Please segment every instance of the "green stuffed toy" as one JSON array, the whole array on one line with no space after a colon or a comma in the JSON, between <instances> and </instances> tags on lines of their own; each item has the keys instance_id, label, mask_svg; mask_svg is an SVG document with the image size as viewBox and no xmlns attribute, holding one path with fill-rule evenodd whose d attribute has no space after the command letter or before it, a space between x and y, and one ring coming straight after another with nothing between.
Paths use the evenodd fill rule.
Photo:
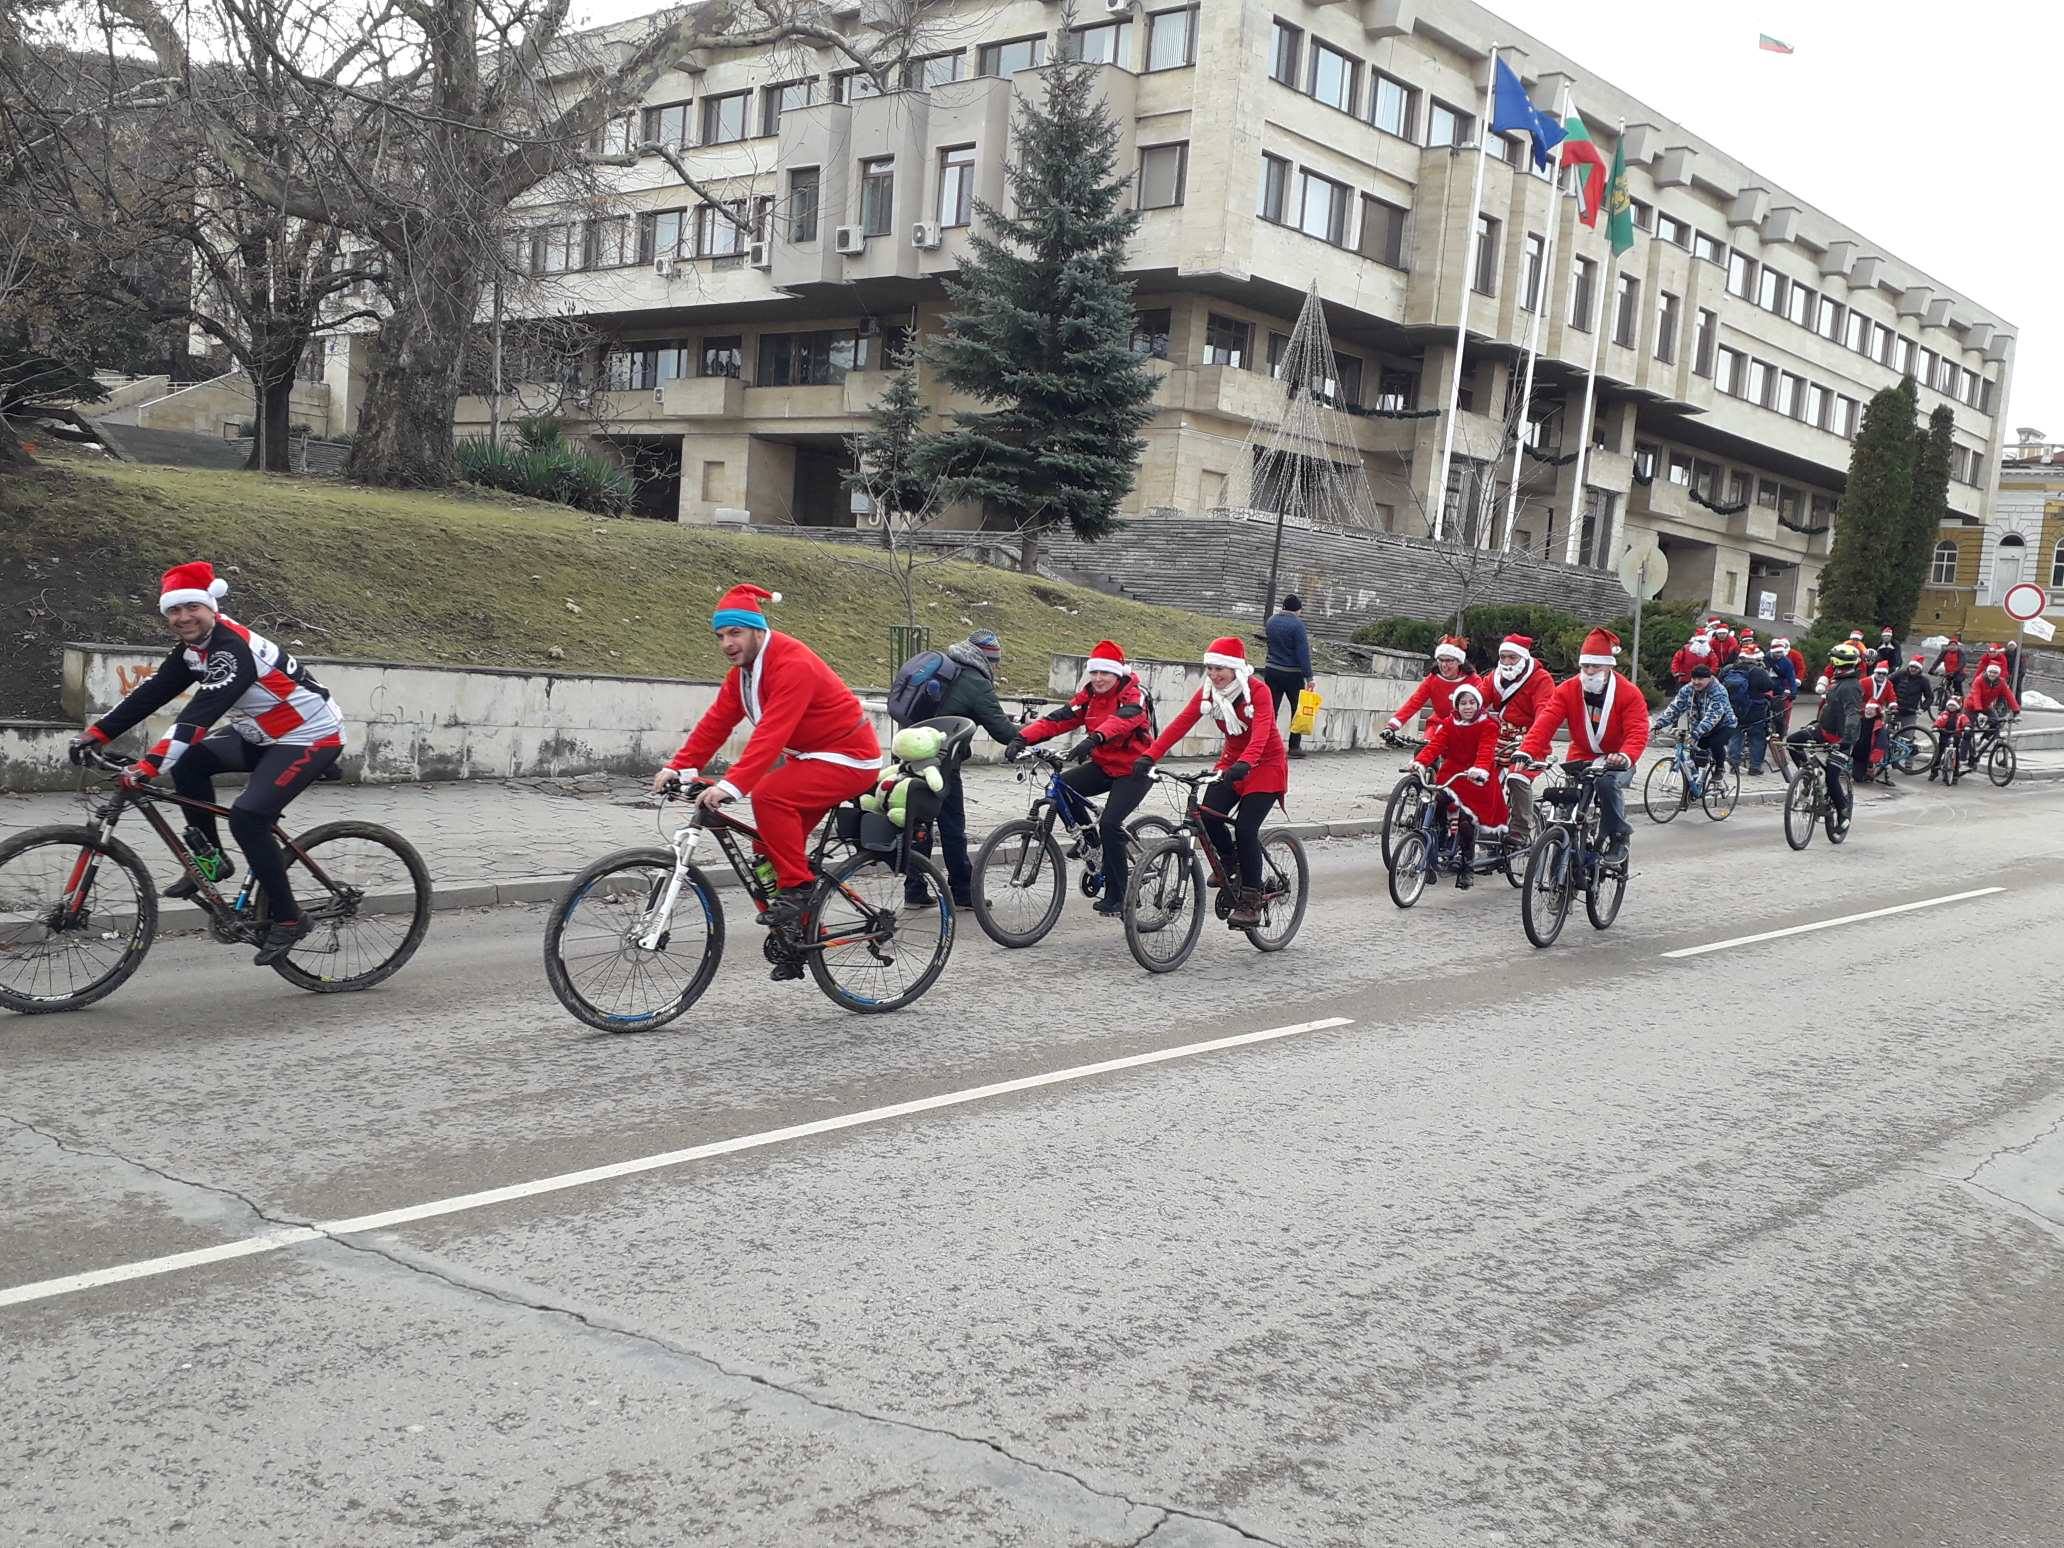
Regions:
<instances>
[{"instance_id":1,"label":"green stuffed toy","mask_svg":"<svg viewBox=\"0 0 2064 1548\"><path fill-rule=\"evenodd\" d=\"M921 780L935 795L943 790L946 775L939 762L947 739L936 728L917 726L899 731L891 742L891 755L896 761L885 773L875 788L859 800L862 810L885 812L896 827L904 827L908 816L907 807L912 781Z\"/></svg>"}]
</instances>

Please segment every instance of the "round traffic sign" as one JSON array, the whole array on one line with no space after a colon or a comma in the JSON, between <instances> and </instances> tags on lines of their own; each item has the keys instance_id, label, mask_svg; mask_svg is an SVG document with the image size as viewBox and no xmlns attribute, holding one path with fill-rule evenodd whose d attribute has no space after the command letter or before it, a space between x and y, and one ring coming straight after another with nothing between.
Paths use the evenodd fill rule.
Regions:
<instances>
[{"instance_id":1,"label":"round traffic sign","mask_svg":"<svg viewBox=\"0 0 2064 1548\"><path fill-rule=\"evenodd\" d=\"M1619 560L1616 571L1624 591L1631 597L1647 601L1658 595L1668 579L1669 569L1667 558L1651 538L1644 543L1637 538Z\"/></svg>"},{"instance_id":2,"label":"round traffic sign","mask_svg":"<svg viewBox=\"0 0 2064 1548\"><path fill-rule=\"evenodd\" d=\"M2008 616L2018 621L2025 621L2041 616L2048 604L2048 598L2043 588L2035 583L2023 581L2008 588L2003 600L2003 607Z\"/></svg>"}]
</instances>

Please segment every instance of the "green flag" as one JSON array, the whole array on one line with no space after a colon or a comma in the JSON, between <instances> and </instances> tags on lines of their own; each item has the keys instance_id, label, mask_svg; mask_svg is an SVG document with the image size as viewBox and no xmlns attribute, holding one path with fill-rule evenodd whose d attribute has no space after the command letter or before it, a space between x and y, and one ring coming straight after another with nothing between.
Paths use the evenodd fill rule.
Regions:
<instances>
[{"instance_id":1,"label":"green flag","mask_svg":"<svg viewBox=\"0 0 2064 1548\"><path fill-rule=\"evenodd\" d=\"M1631 194L1624 153L1624 133L1616 147L1609 178L1606 201L1609 213L1608 234L1611 250L1616 257L1628 250L1634 245L1634 227L1631 203Z\"/></svg>"}]
</instances>

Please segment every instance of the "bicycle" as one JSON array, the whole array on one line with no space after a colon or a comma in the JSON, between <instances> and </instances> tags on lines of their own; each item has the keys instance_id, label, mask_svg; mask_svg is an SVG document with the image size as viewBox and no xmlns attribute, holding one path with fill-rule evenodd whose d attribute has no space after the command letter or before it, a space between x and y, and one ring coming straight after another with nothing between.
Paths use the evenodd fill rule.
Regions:
<instances>
[{"instance_id":1,"label":"bicycle","mask_svg":"<svg viewBox=\"0 0 2064 1548\"><path fill-rule=\"evenodd\" d=\"M1741 769L1723 759L1715 766L1700 761L1692 751L1696 745L1687 726L1674 727L1672 757L1652 764L1643 786L1643 808L1652 821L1666 825L1697 800L1712 821L1724 821L1738 806L1741 788Z\"/></svg>"},{"instance_id":2,"label":"bicycle","mask_svg":"<svg viewBox=\"0 0 2064 1548\"><path fill-rule=\"evenodd\" d=\"M1579 891L1584 894L1587 917L1595 930L1604 931L1615 921L1624 898L1632 858L1607 866L1598 844L1602 816L1596 797L1598 782L1611 775L1598 762L1563 763L1571 782L1545 792L1543 799L1557 811L1547 822L1530 855L1521 886L1522 922L1527 938L1536 948L1549 948L1559 936Z\"/></svg>"},{"instance_id":3,"label":"bicycle","mask_svg":"<svg viewBox=\"0 0 2064 1548\"><path fill-rule=\"evenodd\" d=\"M1022 761L1016 777L1022 783L1045 771L1045 787L1031 802L1027 817L1001 824L984 839L972 860L973 911L977 924L993 942L1010 949L1026 948L1042 940L1057 925L1066 899L1067 858L1080 862L1079 887L1085 897L1094 899L1103 891L1101 806L1065 783L1060 777L1067 760L1049 751L1031 750ZM1129 862L1136 864L1149 840L1173 835L1175 826L1159 816L1137 817L1125 825ZM1065 851L1054 832L1058 823L1069 840Z\"/></svg>"},{"instance_id":4,"label":"bicycle","mask_svg":"<svg viewBox=\"0 0 2064 1548\"><path fill-rule=\"evenodd\" d=\"M1849 753L1838 747L1822 744L1795 750L1799 766L1798 774L1788 790L1783 813L1783 827L1787 844L1795 851L1804 851L1812 841L1816 825L1824 826L1830 844L1840 845L1846 838L1847 826L1835 813L1828 788L1830 768L1838 772L1853 766ZM1852 808L1857 795L1852 782L1850 793Z\"/></svg>"},{"instance_id":5,"label":"bicycle","mask_svg":"<svg viewBox=\"0 0 2064 1548\"><path fill-rule=\"evenodd\" d=\"M1412 772L1416 765L1407 769L1392 789L1386 801L1380 832L1380 848L1386 870L1393 864L1396 835L1411 832L1419 827L1428 796L1426 785ZM1425 746L1425 740L1385 730L1380 738L1385 746L1404 751L1415 751Z\"/></svg>"},{"instance_id":6,"label":"bicycle","mask_svg":"<svg viewBox=\"0 0 2064 1548\"><path fill-rule=\"evenodd\" d=\"M51 825L28 830L0 843L0 1006L28 1015L78 1010L106 997L137 972L157 934L158 892L141 857L113 831L131 809L141 813L197 890L192 900L204 913L213 939L223 945L260 945L270 922L268 901L249 876L231 899L198 867L193 853L161 809L167 804L225 819L229 809L144 782L116 786L112 798L92 809L89 825ZM300 911L313 930L270 967L294 986L315 993L358 992L386 980L412 957L428 930L431 883L422 858L404 838L376 824L346 821L320 825L294 837L273 828L300 897ZM119 773L135 760L103 750L86 755L96 767Z\"/></svg>"},{"instance_id":7,"label":"bicycle","mask_svg":"<svg viewBox=\"0 0 2064 1548\"><path fill-rule=\"evenodd\" d=\"M1210 887L1218 889L1214 912L1222 919L1230 918L1232 873L1203 826L1199 789L1221 777L1215 769L1189 775L1155 768L1148 777L1185 787L1185 813L1171 835L1148 850L1133 868L1124 900L1123 917L1128 947L1137 962L1150 973L1166 973L1182 965L1192 953L1201 934L1208 868ZM1284 949L1298 932L1308 904L1309 867L1301 841L1282 827L1263 833L1262 923L1242 931L1257 949L1270 953Z\"/></svg>"},{"instance_id":8,"label":"bicycle","mask_svg":"<svg viewBox=\"0 0 2064 1548\"><path fill-rule=\"evenodd\" d=\"M1988 711L1983 725L1974 728L1970 735L1970 750L1965 764L1974 772L1982 763L1991 782L1997 787L2003 788L2011 783L2017 772L2018 756L2012 744L2005 739L2004 732L2007 720Z\"/></svg>"},{"instance_id":9,"label":"bicycle","mask_svg":"<svg viewBox=\"0 0 2064 1548\"><path fill-rule=\"evenodd\" d=\"M1420 831L1404 836L1388 869L1387 887L1394 905L1402 910L1413 907L1429 885L1444 871L1459 877L1464 869L1460 859L1460 804L1448 793L1459 775L1435 785L1419 765L1406 772L1415 774L1428 789L1428 800L1423 804ZM1487 875L1500 870L1514 889L1523 885L1522 858L1530 854L1530 847L1513 839L1510 832L1490 836L1488 851L1474 858L1468 868L1471 875Z\"/></svg>"},{"instance_id":10,"label":"bicycle","mask_svg":"<svg viewBox=\"0 0 2064 1548\"><path fill-rule=\"evenodd\" d=\"M751 857L756 828L694 799L723 772L714 766L691 785L660 793L657 806L688 799L692 809L665 845L627 849L601 857L575 876L554 905L544 936L545 973L557 999L576 1019L606 1032L652 1030L685 1014L709 987L725 950L725 914L713 884L694 859L704 835L711 836L763 923L777 889L771 864ZM769 925L762 952L782 977L799 977L804 967L831 1001L856 1014L880 1014L904 1008L922 996L942 973L953 945L956 918L941 868L911 846L926 815L912 812L900 829L885 815L846 802L821 827L810 856L814 887L792 925ZM915 874L931 901L921 906L905 903L906 882ZM965 721L948 745L963 749L977 728Z\"/></svg>"}]
</instances>

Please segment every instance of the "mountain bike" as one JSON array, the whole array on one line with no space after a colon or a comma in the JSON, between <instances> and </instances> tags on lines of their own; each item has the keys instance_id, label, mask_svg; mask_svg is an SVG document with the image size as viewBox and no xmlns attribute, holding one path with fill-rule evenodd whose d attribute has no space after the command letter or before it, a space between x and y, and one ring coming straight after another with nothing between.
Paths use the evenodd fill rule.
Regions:
<instances>
[{"instance_id":1,"label":"mountain bike","mask_svg":"<svg viewBox=\"0 0 2064 1548\"><path fill-rule=\"evenodd\" d=\"M1715 768L1694 755L1695 743L1688 728L1679 724L1674 730L1672 757L1652 764L1643 787L1643 807L1651 820L1666 825L1697 800L1711 821L1723 821L1737 808L1742 778L1739 768L1722 760Z\"/></svg>"},{"instance_id":2,"label":"mountain bike","mask_svg":"<svg viewBox=\"0 0 2064 1548\"><path fill-rule=\"evenodd\" d=\"M1425 806L1430 799L1429 787L1413 773L1416 766L1407 769L1392 789L1386 801L1380 833L1381 853L1386 869L1392 865L1396 840L1420 827ZM1383 745L1403 751L1415 751L1424 747L1425 740L1385 730L1380 737Z\"/></svg>"},{"instance_id":3,"label":"mountain bike","mask_svg":"<svg viewBox=\"0 0 2064 1548\"><path fill-rule=\"evenodd\" d=\"M1465 869L1460 858L1460 804L1450 792L1459 775L1435 785L1421 765L1410 769L1429 787L1419 831L1402 837L1388 868L1388 889L1394 905L1403 910L1412 907L1443 871L1460 877ZM1514 839L1509 830L1503 834L1479 835L1481 847L1466 869L1472 877L1502 871L1511 887L1521 887L1530 846Z\"/></svg>"},{"instance_id":4,"label":"mountain bike","mask_svg":"<svg viewBox=\"0 0 2064 1548\"><path fill-rule=\"evenodd\" d=\"M1184 787L1185 813L1171 836L1149 848L1133 868L1124 900L1123 914L1127 944L1136 961L1150 973L1166 973L1182 965L1193 952L1202 930L1208 867L1209 887L1217 889L1215 912L1220 919L1230 918L1235 872L1203 827L1199 790L1221 776L1213 769L1190 775L1156 768L1148 777ZM1297 934L1308 905L1309 867L1301 841L1283 828L1262 833L1262 922L1242 931L1256 948L1267 953L1283 950Z\"/></svg>"},{"instance_id":5,"label":"mountain bike","mask_svg":"<svg viewBox=\"0 0 2064 1548\"><path fill-rule=\"evenodd\" d=\"M155 938L159 920L158 893L142 858L113 832L125 813L139 811L198 890L193 898L218 944L257 946L270 923L268 899L248 875L232 898L204 873L164 810L168 805L227 819L227 808L147 783L115 786L109 799L93 808L88 825L53 825L23 831L0 844L0 1006L30 1015L80 1009L110 994L138 970ZM347 821L320 825L293 837L274 827L302 915L314 928L271 968L298 988L317 993L356 992L383 982L410 959L428 931L431 882L420 855L403 837L375 824ZM134 760L102 750L87 756L98 768L119 773Z\"/></svg>"},{"instance_id":6,"label":"mountain bike","mask_svg":"<svg viewBox=\"0 0 2064 1548\"><path fill-rule=\"evenodd\" d=\"M1034 749L1022 759L1016 777L1021 783L1044 776L1044 785L1031 802L1027 817L1001 824L984 839L972 861L973 911L977 924L990 939L1007 948L1028 948L1044 938L1058 923L1066 898L1067 859L1079 863L1078 886L1085 897L1095 899L1104 888L1100 804L1077 792L1060 778L1068 760L1055 753ZM1148 845L1175 833L1174 823L1150 814L1125 823L1129 861L1135 863ZM1058 825L1067 843L1055 835Z\"/></svg>"},{"instance_id":7,"label":"mountain bike","mask_svg":"<svg viewBox=\"0 0 2064 1548\"><path fill-rule=\"evenodd\" d=\"M694 801L723 770L714 767L693 784L660 794L658 805L690 800L690 812L665 845L628 849L601 857L575 876L552 908L544 936L544 966L555 997L577 1019L606 1032L644 1031L664 1025L687 1011L708 988L724 952L726 916L715 887L694 859L705 837L712 840L740 883L762 924L777 889L771 863L752 857L757 831L747 822ZM762 951L780 979L801 978L805 969L831 1001L858 1014L900 1010L927 992L943 970L954 941L955 913L940 867L912 847L927 816L920 811L898 829L886 814L848 803L836 808L819 832L811 854L814 887L793 924L768 926ZM904 901L909 879L923 882L929 901L920 906Z\"/></svg>"},{"instance_id":8,"label":"mountain bike","mask_svg":"<svg viewBox=\"0 0 2064 1548\"><path fill-rule=\"evenodd\" d=\"M1572 782L1545 791L1542 798L1553 810L1528 860L1521 887L1522 923L1527 937L1536 948L1550 947L1559 936L1577 895L1583 893L1588 920L1599 932L1611 927L1623 902L1632 856L1614 865L1605 865L1600 847L1601 812L1596 797L1598 782L1611 774L1596 762L1567 762L1562 765Z\"/></svg>"},{"instance_id":9,"label":"mountain bike","mask_svg":"<svg viewBox=\"0 0 2064 1548\"><path fill-rule=\"evenodd\" d=\"M1894 770L1908 777L1933 765L1936 748L1936 740L1932 729L1912 723L1888 727L1885 756L1879 771L1879 779L1887 785L1891 784L1890 773Z\"/></svg>"},{"instance_id":10,"label":"mountain bike","mask_svg":"<svg viewBox=\"0 0 2064 1548\"><path fill-rule=\"evenodd\" d=\"M1784 835L1790 848L1802 852L1811 842L1817 825L1823 826L1830 843L1840 845L1846 837L1847 825L1840 821L1833 807L1828 788L1831 767L1837 774L1852 767L1849 754L1843 749L1822 743L1793 749L1798 760L1798 773L1787 792L1783 816ZM1856 795L1853 782L1850 791L1852 810Z\"/></svg>"},{"instance_id":11,"label":"mountain bike","mask_svg":"<svg viewBox=\"0 0 2064 1548\"><path fill-rule=\"evenodd\" d=\"M2003 736L2007 718L1986 713L1985 721L1973 730L1970 737L1970 750L1965 766L1974 771L1982 764L1992 784L2003 788L2011 783L2017 773L2018 757L2012 744Z\"/></svg>"}]
</instances>

